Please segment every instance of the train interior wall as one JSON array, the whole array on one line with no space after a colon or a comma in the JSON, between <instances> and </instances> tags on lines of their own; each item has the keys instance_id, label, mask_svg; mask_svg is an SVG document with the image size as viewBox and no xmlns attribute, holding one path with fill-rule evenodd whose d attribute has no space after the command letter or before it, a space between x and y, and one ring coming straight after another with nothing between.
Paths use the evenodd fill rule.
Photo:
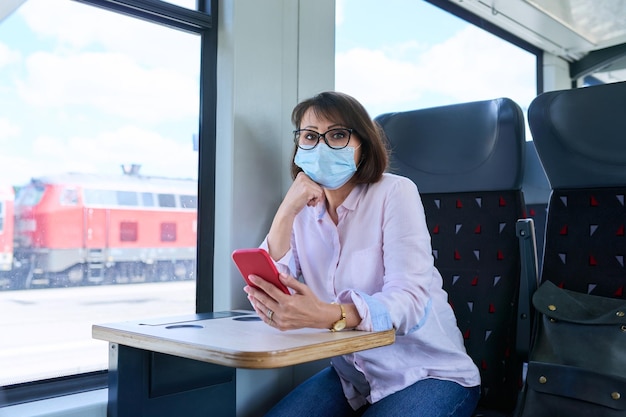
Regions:
<instances>
[{"instance_id":1,"label":"train interior wall","mask_svg":"<svg viewBox=\"0 0 626 417\"><path fill-rule=\"evenodd\" d=\"M219 23L217 141L216 217L214 306L216 311L249 307L237 279L227 279L237 274L230 260L230 253L235 247L257 246L269 227L273 214L290 183L287 161L291 151L291 142L284 140L291 132L290 112L293 106L301 99L323 90L332 89L334 84L334 0L300 0L296 2L276 0L252 1L219 0ZM292 387L325 364L321 362L274 370L237 370L237 416L242 417L253 416L280 398ZM0 408L0 417L51 417L62 416L99 417L106 416L107 389ZM544 56L544 89L549 90L570 88L567 63L553 56ZM534 204L547 204L546 182L530 178L525 186L533 191L525 198ZM303 65L302 58L315 56L315 66ZM265 383L258 384L260 376Z\"/></svg>"}]
</instances>

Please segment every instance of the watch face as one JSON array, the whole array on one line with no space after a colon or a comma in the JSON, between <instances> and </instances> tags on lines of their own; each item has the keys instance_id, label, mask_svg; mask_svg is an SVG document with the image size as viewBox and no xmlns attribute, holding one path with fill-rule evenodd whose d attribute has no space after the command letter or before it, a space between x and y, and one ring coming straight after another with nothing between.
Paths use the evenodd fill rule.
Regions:
<instances>
[{"instance_id":1,"label":"watch face","mask_svg":"<svg viewBox=\"0 0 626 417\"><path fill-rule=\"evenodd\" d=\"M345 319L342 319L333 324L333 330L337 331L341 331L342 330L346 327L346 323Z\"/></svg>"}]
</instances>

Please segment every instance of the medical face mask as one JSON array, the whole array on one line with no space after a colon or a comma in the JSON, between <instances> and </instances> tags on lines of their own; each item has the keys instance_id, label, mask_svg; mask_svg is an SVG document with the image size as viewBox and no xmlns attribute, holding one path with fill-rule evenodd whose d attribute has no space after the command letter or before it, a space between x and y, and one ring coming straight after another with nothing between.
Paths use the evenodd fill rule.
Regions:
<instances>
[{"instance_id":1,"label":"medical face mask","mask_svg":"<svg viewBox=\"0 0 626 417\"><path fill-rule=\"evenodd\" d=\"M347 147L340 149L333 149L321 143L314 148L309 150L298 149L295 156L294 162L307 175L313 180L327 189L332 190L338 189L349 181L357 170L354 160L354 153L356 148L351 147Z\"/></svg>"}]
</instances>

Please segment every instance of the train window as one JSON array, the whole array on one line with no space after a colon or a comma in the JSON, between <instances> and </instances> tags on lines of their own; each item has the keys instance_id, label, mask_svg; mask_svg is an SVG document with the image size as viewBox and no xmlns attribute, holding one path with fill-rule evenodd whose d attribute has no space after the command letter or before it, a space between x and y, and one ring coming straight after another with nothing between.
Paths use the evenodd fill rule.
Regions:
<instances>
[{"instance_id":1,"label":"train window","mask_svg":"<svg viewBox=\"0 0 626 417\"><path fill-rule=\"evenodd\" d=\"M163 222L165 223L161 223L161 241L164 242L174 242L176 241L176 237L177 227L176 223L168 222Z\"/></svg>"},{"instance_id":2,"label":"train window","mask_svg":"<svg viewBox=\"0 0 626 417\"><path fill-rule=\"evenodd\" d=\"M30 184L22 187L18 190L16 198L16 204L28 207L37 205L40 201L43 196L45 189L41 185L34 183Z\"/></svg>"},{"instance_id":3,"label":"train window","mask_svg":"<svg viewBox=\"0 0 626 417\"><path fill-rule=\"evenodd\" d=\"M158 201L159 207L172 208L176 207L176 199L174 194L158 194L157 197L158 197Z\"/></svg>"},{"instance_id":4,"label":"train window","mask_svg":"<svg viewBox=\"0 0 626 417\"><path fill-rule=\"evenodd\" d=\"M60 204L64 206L74 206L78 204L78 193L76 189L74 188L65 188L61 194L60 200Z\"/></svg>"},{"instance_id":5,"label":"train window","mask_svg":"<svg viewBox=\"0 0 626 417\"><path fill-rule=\"evenodd\" d=\"M193 195L181 195L180 198L180 205L182 208L191 209L197 209L197 196Z\"/></svg>"},{"instance_id":6,"label":"train window","mask_svg":"<svg viewBox=\"0 0 626 417\"><path fill-rule=\"evenodd\" d=\"M136 242L138 239L138 226L137 222L120 222L120 241L125 242Z\"/></svg>"},{"instance_id":7,"label":"train window","mask_svg":"<svg viewBox=\"0 0 626 417\"><path fill-rule=\"evenodd\" d=\"M141 194L141 198L142 204L144 207L154 207L155 205L154 199L154 195L151 193L142 192Z\"/></svg>"},{"instance_id":8,"label":"train window","mask_svg":"<svg viewBox=\"0 0 626 417\"><path fill-rule=\"evenodd\" d=\"M139 204L137 192L125 191L117 191L117 204L123 206L138 206Z\"/></svg>"},{"instance_id":9,"label":"train window","mask_svg":"<svg viewBox=\"0 0 626 417\"><path fill-rule=\"evenodd\" d=\"M199 151L193 149L192 136L199 135L209 149L214 141L214 127L205 123L215 112L216 41L212 27L216 18L192 8L165 7L157 0L100 1L32 0L11 2L20 7L0 7L0 65L1 71L0 118L2 150L0 154L0 180L17 190L13 208L5 206L4 230L14 230L16 244L8 287L0 287L0 303L4 320L0 320L0 411L4 400L14 401L9 392L24 392L16 403L86 389L82 382L88 375L104 375L96 383L106 385L108 344L92 338L92 324L122 321L129 317L174 316L196 312L196 251L199 239L192 225L196 222L197 210L155 210L149 207L176 207L173 190L187 194L198 188ZM202 260L209 274L202 274L207 297L212 298L212 261ZM212 153L201 165L210 170L214 157ZM213 200L212 191L206 191L207 201ZM217 2L198 2L215 8ZM136 167L125 173L119 166ZM15 216L15 227L6 223ZM203 118L198 117L202 102ZM58 196L47 199L49 192Z\"/></svg>"},{"instance_id":10,"label":"train window","mask_svg":"<svg viewBox=\"0 0 626 417\"><path fill-rule=\"evenodd\" d=\"M385 113L503 97L511 98L525 110L537 93L537 76L538 50L524 43L518 39L504 39L491 33L432 4L455 2L399 0L388 2L382 8L379 0L336 0L336 89L354 95L364 104L372 117ZM470 19L467 12L463 17Z\"/></svg>"},{"instance_id":11,"label":"train window","mask_svg":"<svg viewBox=\"0 0 626 417\"><path fill-rule=\"evenodd\" d=\"M90 206L115 206L117 203L117 199L116 192L112 190L94 189L84 189L84 199L85 205Z\"/></svg>"}]
</instances>

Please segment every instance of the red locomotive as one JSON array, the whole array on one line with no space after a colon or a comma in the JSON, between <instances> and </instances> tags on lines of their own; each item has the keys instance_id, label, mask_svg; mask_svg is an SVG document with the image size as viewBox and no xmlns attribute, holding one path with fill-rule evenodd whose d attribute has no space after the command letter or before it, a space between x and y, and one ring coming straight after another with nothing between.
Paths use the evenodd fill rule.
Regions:
<instances>
[{"instance_id":1,"label":"red locomotive","mask_svg":"<svg viewBox=\"0 0 626 417\"><path fill-rule=\"evenodd\" d=\"M13 216L14 210L14 191L12 187L8 186L0 186L0 288L10 287L10 274L13 268L13 242L14 220Z\"/></svg>"},{"instance_id":2,"label":"red locomotive","mask_svg":"<svg viewBox=\"0 0 626 417\"><path fill-rule=\"evenodd\" d=\"M87 284L159 281L178 279L195 279L197 222L197 180L141 176L132 171L128 175L105 175L72 173L36 178L19 190L15 198L15 264L20 267L14 273L14 287L28 288L41 285L63 286Z\"/></svg>"}]
</instances>

